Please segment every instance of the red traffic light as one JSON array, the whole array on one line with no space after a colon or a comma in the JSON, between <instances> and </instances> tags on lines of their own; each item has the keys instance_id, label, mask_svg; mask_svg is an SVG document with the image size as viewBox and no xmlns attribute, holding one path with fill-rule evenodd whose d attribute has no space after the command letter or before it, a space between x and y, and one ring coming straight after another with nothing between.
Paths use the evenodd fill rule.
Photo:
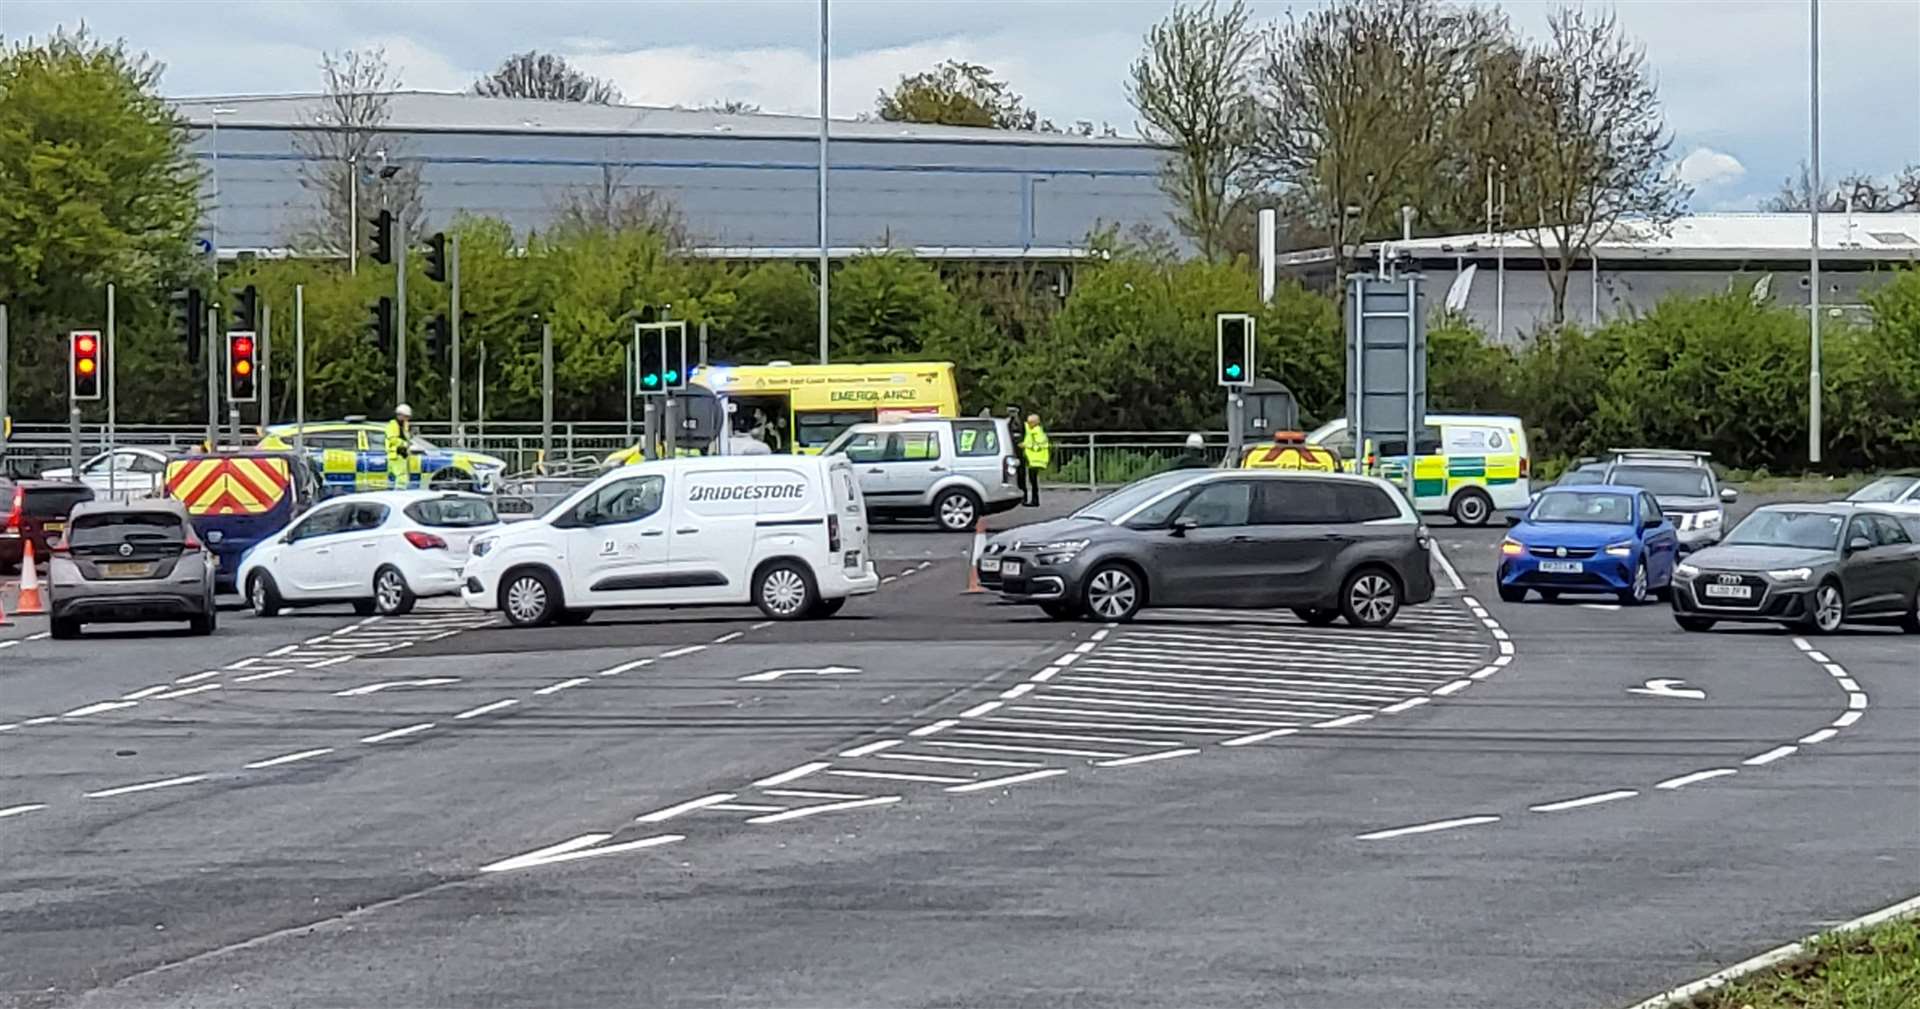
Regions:
<instances>
[{"instance_id":1,"label":"red traffic light","mask_svg":"<svg viewBox=\"0 0 1920 1009\"><path fill-rule=\"evenodd\" d=\"M76 350L82 354L92 354L96 349L96 343L94 338L89 335L82 335L76 338Z\"/></svg>"},{"instance_id":2,"label":"red traffic light","mask_svg":"<svg viewBox=\"0 0 1920 1009\"><path fill-rule=\"evenodd\" d=\"M252 339L245 337L236 337L233 342L233 352L238 357L251 357L253 353L253 343Z\"/></svg>"}]
</instances>

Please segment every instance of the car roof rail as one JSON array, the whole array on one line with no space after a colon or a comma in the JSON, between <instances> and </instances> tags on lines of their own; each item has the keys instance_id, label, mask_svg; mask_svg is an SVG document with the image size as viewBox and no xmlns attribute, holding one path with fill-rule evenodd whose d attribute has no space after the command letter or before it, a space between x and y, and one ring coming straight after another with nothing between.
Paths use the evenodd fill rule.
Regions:
<instances>
[{"instance_id":1,"label":"car roof rail","mask_svg":"<svg viewBox=\"0 0 1920 1009\"><path fill-rule=\"evenodd\" d=\"M1683 460L1705 460L1711 456L1710 451L1639 448L1610 448L1609 452L1616 460L1625 457L1659 458Z\"/></svg>"}]
</instances>

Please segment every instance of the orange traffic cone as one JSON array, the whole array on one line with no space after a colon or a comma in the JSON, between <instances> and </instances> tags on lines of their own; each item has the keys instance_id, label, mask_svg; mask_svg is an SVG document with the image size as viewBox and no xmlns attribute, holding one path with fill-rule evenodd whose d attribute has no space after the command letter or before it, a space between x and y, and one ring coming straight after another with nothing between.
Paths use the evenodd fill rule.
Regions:
<instances>
[{"instance_id":1,"label":"orange traffic cone","mask_svg":"<svg viewBox=\"0 0 1920 1009\"><path fill-rule=\"evenodd\" d=\"M977 518L975 534L968 567L968 586L965 592L970 594L985 592L979 581L978 564L984 550L986 535L986 528L984 516Z\"/></svg>"},{"instance_id":2,"label":"orange traffic cone","mask_svg":"<svg viewBox=\"0 0 1920 1009\"><path fill-rule=\"evenodd\" d=\"M47 612L39 584L32 540L28 538L25 543L25 550L22 562L22 573L20 589L15 612L19 615L39 615Z\"/></svg>"}]
</instances>

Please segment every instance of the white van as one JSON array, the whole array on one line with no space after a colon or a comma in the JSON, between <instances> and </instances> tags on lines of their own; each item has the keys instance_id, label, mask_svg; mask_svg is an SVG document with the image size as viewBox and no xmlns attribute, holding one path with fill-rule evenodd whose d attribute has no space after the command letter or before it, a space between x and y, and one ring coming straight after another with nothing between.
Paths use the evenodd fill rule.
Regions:
<instances>
[{"instance_id":1,"label":"white van","mask_svg":"<svg viewBox=\"0 0 1920 1009\"><path fill-rule=\"evenodd\" d=\"M1449 513L1459 525L1484 526L1496 511L1519 511L1528 508L1531 498L1531 462L1523 421L1513 416L1428 414L1421 430L1416 433L1414 482L1416 508L1421 513ZM1308 443L1337 450L1347 471L1356 471L1353 461L1369 447L1377 461L1370 473L1398 484L1404 480L1407 461L1406 435L1403 428L1390 428L1371 437L1372 446L1356 446L1344 418L1330 422L1306 436Z\"/></svg>"},{"instance_id":2,"label":"white van","mask_svg":"<svg viewBox=\"0 0 1920 1009\"><path fill-rule=\"evenodd\" d=\"M515 626L584 622L598 608L755 603L770 618L783 620L835 614L850 596L874 592L880 583L867 550L868 520L851 465L843 456L680 457L624 467L603 475L538 518L512 525L475 541L463 575L462 598L471 608L502 611Z\"/></svg>"}]
</instances>

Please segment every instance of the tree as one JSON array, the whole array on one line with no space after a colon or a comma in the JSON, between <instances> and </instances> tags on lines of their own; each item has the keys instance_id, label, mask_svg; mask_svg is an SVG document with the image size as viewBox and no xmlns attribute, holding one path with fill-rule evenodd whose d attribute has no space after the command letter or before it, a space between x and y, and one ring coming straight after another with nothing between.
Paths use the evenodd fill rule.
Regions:
<instances>
[{"instance_id":1,"label":"tree","mask_svg":"<svg viewBox=\"0 0 1920 1009\"><path fill-rule=\"evenodd\" d=\"M1850 207L1853 211L1866 213L1920 211L1920 162L1907 167L1892 179L1883 179L1860 173L1851 173L1834 182L1824 183L1820 210L1824 213L1843 213ZM1762 202L1760 210L1776 213L1807 213L1813 203L1810 171L1803 161L1796 176L1784 180L1776 195Z\"/></svg>"},{"instance_id":2,"label":"tree","mask_svg":"<svg viewBox=\"0 0 1920 1009\"><path fill-rule=\"evenodd\" d=\"M199 174L187 151L188 129L157 91L163 67L143 53L129 53L122 42L104 43L83 29L11 46L0 54L0 301L10 308L13 412L27 416L63 416L65 331L79 326L98 328L104 321L104 287L117 284L122 404L134 410L158 407L174 389L190 390L180 404L190 404L193 386L167 326L162 291L192 273L191 244L200 217Z\"/></svg>"},{"instance_id":3,"label":"tree","mask_svg":"<svg viewBox=\"0 0 1920 1009\"><path fill-rule=\"evenodd\" d=\"M991 68L961 61L944 61L930 71L903 76L891 92L881 91L876 100L876 112L881 120L1012 130L1035 130L1041 128L1040 118L1008 84L995 78Z\"/></svg>"},{"instance_id":4,"label":"tree","mask_svg":"<svg viewBox=\"0 0 1920 1009\"><path fill-rule=\"evenodd\" d=\"M1210 0L1204 5L1180 6L1147 33L1143 52L1131 67L1126 94L1143 121L1144 137L1172 150L1161 177L1162 188L1175 203L1174 224L1198 245L1205 258L1216 259L1228 246L1227 231L1239 188L1251 163L1252 111L1249 70L1257 40L1243 0L1236 0L1223 12Z\"/></svg>"},{"instance_id":5,"label":"tree","mask_svg":"<svg viewBox=\"0 0 1920 1009\"><path fill-rule=\"evenodd\" d=\"M564 189L555 201L553 227L561 231L598 231L608 233L626 230L639 230L662 234L672 248L685 246L687 238L684 218L665 193L626 184L627 170L603 163L601 182L596 185L578 185Z\"/></svg>"},{"instance_id":6,"label":"tree","mask_svg":"<svg viewBox=\"0 0 1920 1009\"><path fill-rule=\"evenodd\" d=\"M622 96L616 86L610 82L584 73L574 68L561 56L530 50L507 57L495 71L473 83L473 92L487 97L536 99L597 104L619 104Z\"/></svg>"},{"instance_id":7,"label":"tree","mask_svg":"<svg viewBox=\"0 0 1920 1009\"><path fill-rule=\"evenodd\" d=\"M1624 218L1633 220L1630 231L1667 226L1682 210L1691 191L1671 170L1666 159L1671 146L1654 81L1645 64L1644 48L1624 35L1612 13L1593 15L1571 6L1549 16L1550 39L1532 48L1514 84L1518 139L1513 148L1512 187L1523 232L1539 254L1552 292L1554 325L1564 323L1568 275L1599 238L1614 234Z\"/></svg>"},{"instance_id":8,"label":"tree","mask_svg":"<svg viewBox=\"0 0 1920 1009\"><path fill-rule=\"evenodd\" d=\"M353 217L368 218L383 208L392 212L409 235L420 233L423 214L419 168L405 163L403 143L396 134L382 132L389 119L392 94L400 87L399 73L390 67L381 48L323 53L320 63L323 81L322 107L292 139L296 150L304 158L299 169L300 184L315 196L318 206L295 239L297 244L345 256L355 236L365 236L365 224Z\"/></svg>"}]
</instances>

